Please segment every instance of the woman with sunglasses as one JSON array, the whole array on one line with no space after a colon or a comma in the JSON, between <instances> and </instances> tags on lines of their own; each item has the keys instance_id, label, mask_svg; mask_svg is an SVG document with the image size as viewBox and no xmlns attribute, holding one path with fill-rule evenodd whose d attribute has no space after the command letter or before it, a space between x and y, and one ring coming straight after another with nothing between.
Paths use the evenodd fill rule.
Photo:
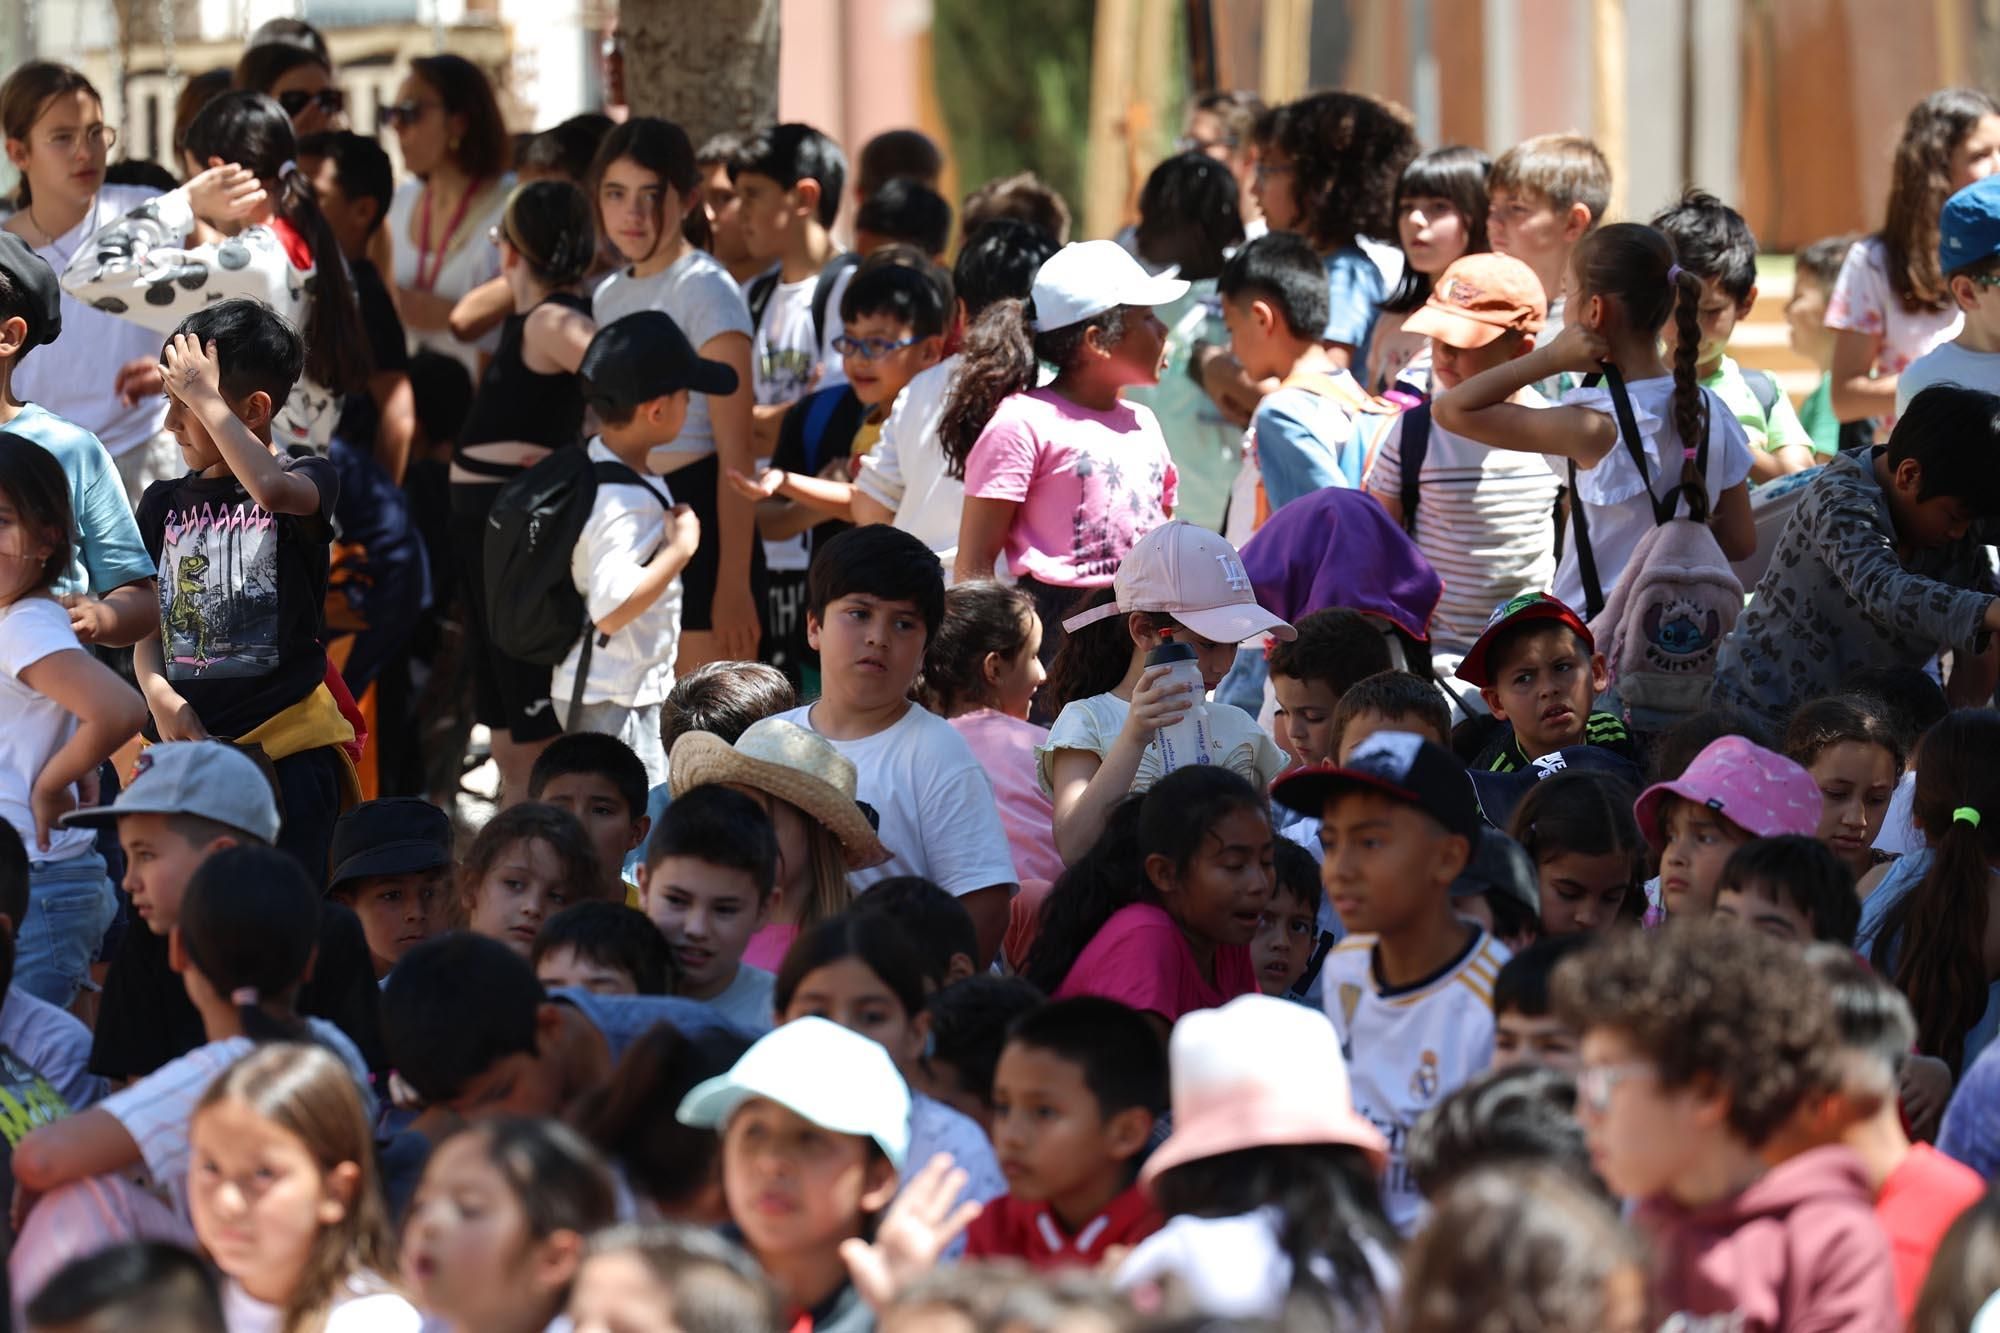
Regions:
<instances>
[{"instance_id":1,"label":"woman with sunglasses","mask_svg":"<svg viewBox=\"0 0 2000 1333\"><path fill-rule=\"evenodd\" d=\"M105 184L106 159L118 136L105 122L100 96L83 73L56 63L35 61L18 66L0 86L0 120L7 156L19 175L12 216L4 223L59 274L95 232L157 195L151 187ZM113 458L127 499L133 506L150 482L181 471L180 451L164 429L165 404L159 368L160 336L66 294L61 301L62 349L19 360L10 388L15 399L34 403L96 435Z\"/></svg>"},{"instance_id":2,"label":"woman with sunglasses","mask_svg":"<svg viewBox=\"0 0 2000 1333\"><path fill-rule=\"evenodd\" d=\"M511 142L487 76L473 63L449 53L413 59L394 103L382 110L382 121L396 132L404 166L415 178L396 192L383 233L392 246L398 310L411 337L412 351L431 350L458 359L477 379L483 360L499 350L497 332L472 343L459 341L450 330L450 315L458 299L500 274L498 251L485 240L499 219L514 180L507 172Z\"/></svg>"},{"instance_id":3,"label":"woman with sunglasses","mask_svg":"<svg viewBox=\"0 0 2000 1333\"><path fill-rule=\"evenodd\" d=\"M334 72L323 56L309 47L290 41L273 41L247 48L234 69L233 87L263 93L275 99L291 119L296 137L302 139L314 133L345 128L345 94L334 82Z\"/></svg>"}]
</instances>

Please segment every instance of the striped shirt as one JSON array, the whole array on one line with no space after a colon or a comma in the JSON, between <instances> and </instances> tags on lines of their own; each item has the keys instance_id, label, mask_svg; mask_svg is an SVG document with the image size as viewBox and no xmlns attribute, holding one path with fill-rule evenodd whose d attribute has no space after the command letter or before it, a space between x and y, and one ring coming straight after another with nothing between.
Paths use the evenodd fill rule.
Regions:
<instances>
[{"instance_id":1,"label":"striped shirt","mask_svg":"<svg viewBox=\"0 0 2000 1333\"><path fill-rule=\"evenodd\" d=\"M1431 623L1432 647L1440 652L1466 653L1482 632L1492 608L1522 593L1548 589L1555 575L1553 511L1561 481L1543 456L1493 449L1443 430L1433 423L1420 473L1414 541L1443 581L1443 593ZM1399 497L1402 485L1402 417L1389 424L1365 487L1382 498ZM1547 403L1528 389L1516 401L1538 409Z\"/></svg>"}]
</instances>

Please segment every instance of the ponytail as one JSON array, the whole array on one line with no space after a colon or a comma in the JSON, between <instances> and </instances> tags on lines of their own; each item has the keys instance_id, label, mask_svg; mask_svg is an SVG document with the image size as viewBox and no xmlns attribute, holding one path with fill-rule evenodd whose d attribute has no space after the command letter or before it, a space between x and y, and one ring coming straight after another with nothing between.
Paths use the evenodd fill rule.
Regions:
<instances>
[{"instance_id":1,"label":"ponytail","mask_svg":"<svg viewBox=\"0 0 2000 1333\"><path fill-rule=\"evenodd\" d=\"M1159 901L1144 873L1138 834L1143 797L1128 794L1107 814L1104 831L1088 851L1057 878L1040 909L1036 933L1019 974L1045 994L1054 996L1090 940L1115 912L1134 903Z\"/></svg>"},{"instance_id":2,"label":"ponytail","mask_svg":"<svg viewBox=\"0 0 2000 1333\"><path fill-rule=\"evenodd\" d=\"M959 583L946 592L944 618L928 643L920 690L925 706L942 717L951 717L955 709L976 707L992 703L992 689L984 674L985 659L992 652L1013 660L1026 648L1036 610L1033 600L1024 591L988 579Z\"/></svg>"},{"instance_id":3,"label":"ponytail","mask_svg":"<svg viewBox=\"0 0 2000 1333\"><path fill-rule=\"evenodd\" d=\"M321 900L295 859L268 846L246 844L226 848L208 857L189 880L178 929L189 962L211 988L237 1007L245 1035L256 1043L317 1040L306 1023L285 1011L303 983L318 942ZM284 1005L278 1013L267 1007L275 1002Z\"/></svg>"},{"instance_id":4,"label":"ponytail","mask_svg":"<svg viewBox=\"0 0 2000 1333\"><path fill-rule=\"evenodd\" d=\"M1674 428L1683 448L1681 487L1691 519L1698 523L1707 523L1710 509L1707 487L1701 470L1702 448L1708 436L1709 417L1706 396L1699 383L1697 373L1700 344L1699 311L1701 280L1675 263L1667 272L1676 297L1673 316L1676 332L1671 409Z\"/></svg>"},{"instance_id":5,"label":"ponytail","mask_svg":"<svg viewBox=\"0 0 2000 1333\"><path fill-rule=\"evenodd\" d=\"M572 286L584 276L596 256L595 222L589 199L576 185L564 180L541 180L518 186L508 197L502 212L501 233L508 245L527 263L537 281L555 290Z\"/></svg>"}]
</instances>

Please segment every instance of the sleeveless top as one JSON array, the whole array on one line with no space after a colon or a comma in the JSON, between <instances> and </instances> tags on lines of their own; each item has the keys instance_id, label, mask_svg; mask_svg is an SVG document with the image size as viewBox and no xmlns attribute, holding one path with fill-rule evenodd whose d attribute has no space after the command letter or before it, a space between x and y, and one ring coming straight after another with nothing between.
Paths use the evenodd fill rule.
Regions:
<instances>
[{"instance_id":1,"label":"sleeveless top","mask_svg":"<svg viewBox=\"0 0 2000 1333\"><path fill-rule=\"evenodd\" d=\"M534 310L552 302L590 317L592 308L587 298L569 293L554 293L529 311L510 314L502 326L498 348L486 369L453 452L453 463L470 473L504 479L526 470L521 466L500 464L464 455L466 446L498 442L521 442L555 449L581 444L585 402L581 378L573 372L538 373L527 369L522 358L525 324Z\"/></svg>"}]
</instances>

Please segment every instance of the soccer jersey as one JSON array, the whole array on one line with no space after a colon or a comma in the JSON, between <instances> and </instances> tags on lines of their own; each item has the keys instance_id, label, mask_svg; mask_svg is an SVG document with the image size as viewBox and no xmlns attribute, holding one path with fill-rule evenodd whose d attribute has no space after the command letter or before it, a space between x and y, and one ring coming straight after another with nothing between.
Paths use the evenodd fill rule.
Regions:
<instances>
[{"instance_id":1,"label":"soccer jersey","mask_svg":"<svg viewBox=\"0 0 2000 1333\"><path fill-rule=\"evenodd\" d=\"M1416 1121L1448 1094L1491 1065L1494 1042L1491 986L1511 952L1488 932L1479 930L1455 959L1433 975L1414 984L1393 988L1384 987L1375 969L1375 935L1353 935L1336 946L1325 963L1323 993L1326 1009L1340 1036L1349 1071L1354 1105L1389 1141L1390 1157L1383 1183L1383 1202L1389 1219L1405 1236L1417 1230L1425 1208L1407 1165L1407 1140Z\"/></svg>"},{"instance_id":2,"label":"soccer jersey","mask_svg":"<svg viewBox=\"0 0 2000 1333\"><path fill-rule=\"evenodd\" d=\"M1019 1258L1038 1270L1071 1267L1095 1268L1113 1247L1129 1248L1158 1230L1163 1221L1144 1191L1136 1184L1115 1197L1102 1212L1073 1235L1067 1233L1047 1202L1022 1200L1009 1195L990 1201L967 1230L966 1259Z\"/></svg>"}]
</instances>

